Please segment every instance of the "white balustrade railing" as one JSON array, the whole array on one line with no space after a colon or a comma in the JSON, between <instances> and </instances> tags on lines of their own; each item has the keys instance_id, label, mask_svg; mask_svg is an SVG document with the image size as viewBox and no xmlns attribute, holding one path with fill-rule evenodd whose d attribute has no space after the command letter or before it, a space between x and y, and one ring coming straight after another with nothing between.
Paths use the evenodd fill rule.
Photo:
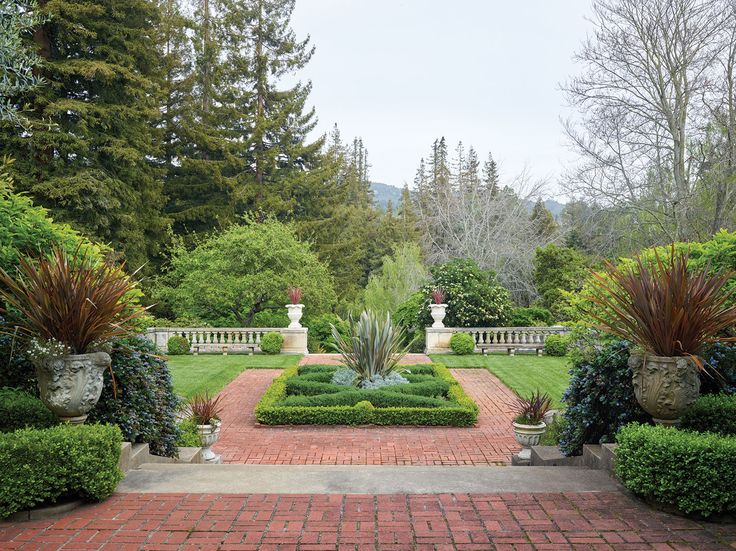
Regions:
<instances>
[{"instance_id":1,"label":"white balustrade railing","mask_svg":"<svg viewBox=\"0 0 736 551\"><path fill-rule=\"evenodd\" d=\"M451 328L447 327L439 328L427 327L427 353L442 353L450 350L449 342L454 333L466 333L472 336L476 345L476 351L483 352L490 350L506 350L510 355L519 349L525 349L536 350L539 354L543 349L546 338L550 335L564 335L570 332L570 329L562 326L551 326L547 327L504 327L482 328Z\"/></svg>"},{"instance_id":2,"label":"white balustrade railing","mask_svg":"<svg viewBox=\"0 0 736 551\"><path fill-rule=\"evenodd\" d=\"M280 333L284 338L283 353L307 353L307 328L294 329L282 328L185 328L159 327L147 329L147 337L154 342L159 350L166 353L169 338L176 335L186 338L190 343L191 351L195 353L233 353L246 352L250 353L260 351L260 343L262 338L266 333L273 332Z\"/></svg>"}]
</instances>

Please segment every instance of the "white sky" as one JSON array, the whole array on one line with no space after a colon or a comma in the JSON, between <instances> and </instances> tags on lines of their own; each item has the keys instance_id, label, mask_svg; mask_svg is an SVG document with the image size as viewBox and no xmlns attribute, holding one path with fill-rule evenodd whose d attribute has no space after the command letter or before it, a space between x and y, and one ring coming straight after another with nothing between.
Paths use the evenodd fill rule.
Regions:
<instances>
[{"instance_id":1,"label":"white sky","mask_svg":"<svg viewBox=\"0 0 736 551\"><path fill-rule=\"evenodd\" d=\"M489 149L501 166L503 179L508 179L527 167L535 177L555 179L573 159L565 144L559 117L566 116L565 101L558 85L577 71L572 59L590 27L584 17L590 13L590 0L298 0L291 24L301 40L309 33L317 50L311 62L299 75L301 80L312 79L314 88L310 99L317 111L320 132L328 131L336 121L345 140L360 135L368 149L372 180L400 186L412 182L420 157L427 156L434 138L445 135L452 151L458 139L476 148L483 161Z\"/></svg>"}]
</instances>

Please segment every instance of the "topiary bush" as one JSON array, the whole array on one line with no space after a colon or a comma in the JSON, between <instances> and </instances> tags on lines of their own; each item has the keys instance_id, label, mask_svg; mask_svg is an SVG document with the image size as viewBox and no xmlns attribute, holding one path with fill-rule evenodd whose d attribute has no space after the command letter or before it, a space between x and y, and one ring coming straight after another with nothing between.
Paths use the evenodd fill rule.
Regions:
<instances>
[{"instance_id":1,"label":"topiary bush","mask_svg":"<svg viewBox=\"0 0 736 551\"><path fill-rule=\"evenodd\" d=\"M736 395L718 394L702 396L686 411L681 420L680 428L701 432L711 432L726 436L736 436Z\"/></svg>"},{"instance_id":2,"label":"topiary bush","mask_svg":"<svg viewBox=\"0 0 736 551\"><path fill-rule=\"evenodd\" d=\"M60 497L75 496L94 501L101 501L112 494L123 476L118 466L121 450L122 436L118 427L107 425L84 425L78 426L61 425L45 429L24 429L9 433L0 434L0 463L2 470L0 481L0 518L6 517L15 512L28 509L43 503L53 503Z\"/></svg>"},{"instance_id":3,"label":"topiary bush","mask_svg":"<svg viewBox=\"0 0 736 551\"><path fill-rule=\"evenodd\" d=\"M455 333L450 340L450 347L453 352L458 355L465 355L472 354L475 349L475 341L473 337L466 333Z\"/></svg>"},{"instance_id":4,"label":"topiary bush","mask_svg":"<svg viewBox=\"0 0 736 551\"><path fill-rule=\"evenodd\" d=\"M262 352L271 355L275 355L280 353L283 345L284 339L280 333L272 332L268 332L261 338L260 347Z\"/></svg>"},{"instance_id":5,"label":"topiary bush","mask_svg":"<svg viewBox=\"0 0 736 551\"><path fill-rule=\"evenodd\" d=\"M570 345L570 337L565 335L553 335L546 336L544 343L544 353L549 356L560 357L567 355Z\"/></svg>"},{"instance_id":6,"label":"topiary bush","mask_svg":"<svg viewBox=\"0 0 736 551\"><path fill-rule=\"evenodd\" d=\"M89 415L90 422L104 422L118 425L126 441L150 444L151 453L162 456L173 457L177 455L176 443L179 436L179 432L176 421L176 412L180 402L174 393L170 374L165 360L155 354L155 346L145 338L137 337L116 342L111 355L115 389L109 371L104 373L104 383L102 395L98 403Z\"/></svg>"},{"instance_id":7,"label":"topiary bush","mask_svg":"<svg viewBox=\"0 0 736 551\"><path fill-rule=\"evenodd\" d=\"M637 495L666 508L673 508L682 513L705 516L736 511L736 486L731 481L736 480L736 438L725 438L714 434L690 432L667 427L632 424L621 429L617 436L618 444L615 457L615 471L624 486Z\"/></svg>"},{"instance_id":8,"label":"topiary bush","mask_svg":"<svg viewBox=\"0 0 736 551\"><path fill-rule=\"evenodd\" d=\"M634 394L631 370L628 365L629 352L627 343L623 341L615 341L600 348L591 347L590 352L573 360L570 385L561 399L566 405L560 435L560 450L567 455L581 455L583 445L587 443L596 444L613 441L620 428L629 423L636 421L644 422L650 418L639 405Z\"/></svg>"},{"instance_id":9,"label":"topiary bush","mask_svg":"<svg viewBox=\"0 0 736 551\"><path fill-rule=\"evenodd\" d=\"M168 355L186 355L190 353L190 348L191 348L189 340L185 337L180 335L173 335L168 339L167 344L167 351Z\"/></svg>"},{"instance_id":10,"label":"topiary bush","mask_svg":"<svg viewBox=\"0 0 736 551\"><path fill-rule=\"evenodd\" d=\"M60 423L57 418L45 405L40 399L25 391L8 388L0 388L0 432L11 432L23 428L47 428Z\"/></svg>"}]
</instances>

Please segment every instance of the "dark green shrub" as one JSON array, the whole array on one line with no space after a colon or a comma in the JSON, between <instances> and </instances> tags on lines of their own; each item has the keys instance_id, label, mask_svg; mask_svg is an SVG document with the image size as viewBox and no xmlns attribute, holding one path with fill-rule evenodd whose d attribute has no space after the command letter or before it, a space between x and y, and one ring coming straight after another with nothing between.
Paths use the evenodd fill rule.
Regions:
<instances>
[{"instance_id":1,"label":"dark green shrub","mask_svg":"<svg viewBox=\"0 0 736 551\"><path fill-rule=\"evenodd\" d=\"M710 432L717 433L723 436L736 436L736 395L720 394L702 396L694 403L682 417L680 428L701 432Z\"/></svg>"},{"instance_id":2,"label":"dark green shrub","mask_svg":"<svg viewBox=\"0 0 736 551\"><path fill-rule=\"evenodd\" d=\"M553 317L550 311L541 307L520 307L513 310L508 324L513 327L526 327L547 326L551 324L553 320Z\"/></svg>"},{"instance_id":3,"label":"dark green shrub","mask_svg":"<svg viewBox=\"0 0 736 551\"><path fill-rule=\"evenodd\" d=\"M272 332L268 332L261 338L260 347L262 352L271 355L275 355L280 353L283 345L284 339L280 333Z\"/></svg>"},{"instance_id":4,"label":"dark green shrub","mask_svg":"<svg viewBox=\"0 0 736 551\"><path fill-rule=\"evenodd\" d=\"M393 317L394 323L405 331L405 343L410 347L410 351L420 353L424 352L425 342L425 325L423 319L428 306L428 300L422 292L417 292L410 296L407 300L397 307Z\"/></svg>"},{"instance_id":5,"label":"dark green shrub","mask_svg":"<svg viewBox=\"0 0 736 551\"><path fill-rule=\"evenodd\" d=\"M0 315L0 387L5 387L16 388L25 390L34 395L38 395L37 382L35 376L35 369L24 353L23 346L19 339L15 338L11 335L5 334L5 332L12 332L14 328L5 326L5 319Z\"/></svg>"},{"instance_id":6,"label":"dark green shrub","mask_svg":"<svg viewBox=\"0 0 736 551\"><path fill-rule=\"evenodd\" d=\"M409 343L408 348L409 353L424 353L426 348L426 334L424 330L414 332L413 337Z\"/></svg>"},{"instance_id":7,"label":"dark green shrub","mask_svg":"<svg viewBox=\"0 0 736 551\"><path fill-rule=\"evenodd\" d=\"M126 441L150 444L151 452L156 455L174 457L177 453L176 444L179 434L176 422L176 411L179 404L174 392L169 371L166 362L155 354L155 346L145 338L137 337L117 342L112 352L112 369L115 375L116 397L113 390L113 382L109 372L105 372L103 391L99 402L90 413L90 423L95 421L115 424L119 426Z\"/></svg>"},{"instance_id":8,"label":"dark green shrub","mask_svg":"<svg viewBox=\"0 0 736 551\"><path fill-rule=\"evenodd\" d=\"M353 406L360 402L365 401L369 402L376 407L444 407L451 405L445 400L422 396L390 392L383 389L365 390L355 388L332 393L307 396L288 396L280 404L284 406L339 406L348 405Z\"/></svg>"},{"instance_id":9,"label":"dark green shrub","mask_svg":"<svg viewBox=\"0 0 736 551\"><path fill-rule=\"evenodd\" d=\"M549 356L562 357L567 354L570 346L570 337L566 335L553 335L546 336L544 344L544 353Z\"/></svg>"},{"instance_id":10,"label":"dark green shrub","mask_svg":"<svg viewBox=\"0 0 736 551\"><path fill-rule=\"evenodd\" d=\"M701 373L701 393L706 394L723 392L736 394L736 345L723 343L715 343L706 349L702 356L706 361L708 368L707 373Z\"/></svg>"},{"instance_id":11,"label":"dark green shrub","mask_svg":"<svg viewBox=\"0 0 736 551\"><path fill-rule=\"evenodd\" d=\"M22 390L6 388L0 388L0 432L10 432L23 428L47 428L59 423L55 415L50 411L40 399Z\"/></svg>"},{"instance_id":12,"label":"dark green shrub","mask_svg":"<svg viewBox=\"0 0 736 551\"><path fill-rule=\"evenodd\" d=\"M493 327L506 325L513 309L509 291L499 284L493 271L481 269L475 261L468 259L456 259L444 264L435 266L431 270L433 281L422 288L424 301L420 319L423 327L431 325L432 321L429 306L432 291L438 287L445 291L445 301L448 305L447 312L444 324L449 327Z\"/></svg>"},{"instance_id":13,"label":"dark green shrub","mask_svg":"<svg viewBox=\"0 0 736 551\"><path fill-rule=\"evenodd\" d=\"M252 322L250 326L258 328L284 328L288 326L290 322L287 313L282 307L278 309L274 309L264 310L255 314Z\"/></svg>"},{"instance_id":14,"label":"dark green shrub","mask_svg":"<svg viewBox=\"0 0 736 551\"><path fill-rule=\"evenodd\" d=\"M631 370L628 366L629 352L627 342L615 341L598 350L594 348L586 355L574 360L571 375L570 385L564 394L562 399L566 406L560 433L560 449L567 455L581 455L583 445L587 443L597 444L605 442L614 442L616 434L622 426L634 421L645 421L649 418L639 405L634 395Z\"/></svg>"},{"instance_id":15,"label":"dark green shrub","mask_svg":"<svg viewBox=\"0 0 736 551\"><path fill-rule=\"evenodd\" d=\"M617 475L625 487L637 495L667 508L673 508L684 513L706 516L736 511L736 486L732 483L736 478L736 438L726 438L713 434L692 432L658 426L633 424L622 428L617 435L618 445L616 452L615 470Z\"/></svg>"},{"instance_id":16,"label":"dark green shrub","mask_svg":"<svg viewBox=\"0 0 736 551\"><path fill-rule=\"evenodd\" d=\"M24 429L11 433L0 434L0 463L2 470L0 481L0 519L15 512L28 509L43 503L53 503L60 497L77 496L94 501L99 501L111 496L123 476L118 466L121 449L122 436L118 427L107 425L86 425L78 426L61 425L46 429Z\"/></svg>"},{"instance_id":17,"label":"dark green shrub","mask_svg":"<svg viewBox=\"0 0 736 551\"><path fill-rule=\"evenodd\" d=\"M185 337L180 335L173 335L168 339L167 344L167 351L168 355L186 355L190 353L190 344L189 340Z\"/></svg>"},{"instance_id":18,"label":"dark green shrub","mask_svg":"<svg viewBox=\"0 0 736 551\"><path fill-rule=\"evenodd\" d=\"M455 333L450 340L450 347L455 354L460 355L465 355L472 354L475 349L475 341L473 337L466 333Z\"/></svg>"},{"instance_id":19,"label":"dark green shrub","mask_svg":"<svg viewBox=\"0 0 736 551\"><path fill-rule=\"evenodd\" d=\"M333 346L335 342L331 332L331 325L335 326L342 335L347 331L348 324L337 315L330 313L326 313L315 317L308 318L303 325L308 328L308 348L310 352L333 352Z\"/></svg>"}]
</instances>

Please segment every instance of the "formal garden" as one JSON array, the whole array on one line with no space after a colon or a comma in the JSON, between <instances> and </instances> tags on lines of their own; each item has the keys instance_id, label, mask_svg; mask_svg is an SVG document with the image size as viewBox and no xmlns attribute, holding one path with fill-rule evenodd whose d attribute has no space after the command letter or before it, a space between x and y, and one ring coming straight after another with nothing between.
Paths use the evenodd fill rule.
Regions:
<instances>
[{"instance_id":1,"label":"formal garden","mask_svg":"<svg viewBox=\"0 0 736 551\"><path fill-rule=\"evenodd\" d=\"M402 189L376 182L363 138L344 139L336 123L324 133L309 102L313 83L297 80L316 50L291 27L295 1L0 0L0 549L306 550L667 549L733 549L736 544L736 215L735 9L724 0L593 0L593 29L576 58L584 70L561 86L576 114L563 127L578 157L549 189L525 171L515 176L462 140L454 150L438 135ZM387 119L389 106L376 97L367 102L340 91L383 126L402 132L419 124ZM536 126L495 135L484 124L497 143L538 133ZM329 15L366 3L335 3ZM385 78L362 67L365 84ZM505 82L504 95L516 96L518 83ZM483 85L449 89L486 94ZM421 122L443 120L439 113L422 113ZM466 125L484 109L467 109ZM424 90L404 106L424 103ZM399 2L385 21L402 16Z\"/></svg>"}]
</instances>

